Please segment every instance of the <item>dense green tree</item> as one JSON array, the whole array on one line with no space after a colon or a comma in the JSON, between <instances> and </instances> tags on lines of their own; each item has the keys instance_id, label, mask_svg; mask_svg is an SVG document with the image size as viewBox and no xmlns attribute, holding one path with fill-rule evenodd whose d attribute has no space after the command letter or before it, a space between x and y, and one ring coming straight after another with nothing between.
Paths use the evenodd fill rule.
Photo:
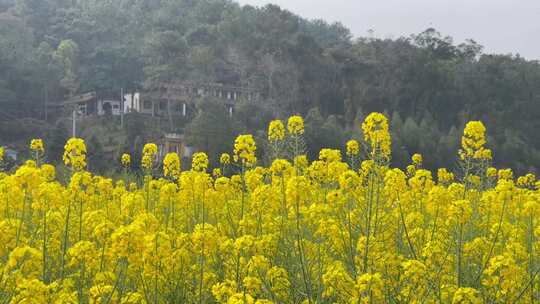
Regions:
<instances>
[{"instance_id":1,"label":"dense green tree","mask_svg":"<svg viewBox=\"0 0 540 304\"><path fill-rule=\"evenodd\" d=\"M62 158L64 150L64 146L66 142L69 137L66 127L60 122L48 131L44 139L46 142L46 156L47 160L56 163L62 163Z\"/></svg>"},{"instance_id":2,"label":"dense green tree","mask_svg":"<svg viewBox=\"0 0 540 304\"><path fill-rule=\"evenodd\" d=\"M308 113L305 120L305 136L308 153L308 156L312 159L318 158L318 153L322 148L339 149L343 149L345 140L344 137L343 127L339 123L335 116L331 116L326 119L322 116L318 108L313 108Z\"/></svg>"},{"instance_id":3,"label":"dense green tree","mask_svg":"<svg viewBox=\"0 0 540 304\"><path fill-rule=\"evenodd\" d=\"M232 145L236 136L240 133L240 128L231 117L229 117L227 109L220 103L210 100L202 100L198 105L198 113L192 121L186 126L185 131L186 140L189 145L208 153L211 157L210 161L214 164L219 164L219 154L232 151Z\"/></svg>"},{"instance_id":4,"label":"dense green tree","mask_svg":"<svg viewBox=\"0 0 540 304\"><path fill-rule=\"evenodd\" d=\"M255 88L261 95L259 103L239 102L231 119L227 115L227 109L203 106L191 128L216 115L217 109L224 110L225 127L262 135L269 119L298 113L307 116L306 134L309 152L324 147L339 147L352 133L359 137L359 125L367 112L378 111L392 113L394 144L394 164L405 165L414 152L424 153L426 166L454 165L459 133L466 121L479 119L486 123L497 163L525 170L540 168L540 106L540 62L512 55L485 54L481 45L472 40L459 42L431 28L420 33L394 39L353 38L349 30L340 23L328 23L322 20L307 20L275 5L259 7L242 6L231 0L115 0L74 1L70 0L0 0L0 126L10 126L11 134L0 130L0 138L24 138L24 117L45 120L54 127L61 113L51 106L60 102L68 95L90 91L117 92L159 88L164 82L185 81L197 84L213 82ZM186 119L172 117L170 97L163 94L154 98L167 102L167 118L140 122L157 130L149 132L133 126L124 130L131 144L141 145L161 131L181 131ZM196 139L192 132L191 139L203 148L212 144Z\"/></svg>"},{"instance_id":5,"label":"dense green tree","mask_svg":"<svg viewBox=\"0 0 540 304\"><path fill-rule=\"evenodd\" d=\"M63 76L60 81L60 85L71 95L73 95L77 92L80 85L78 78L78 57L79 49L78 44L71 40L63 40L59 45L54 55L55 59L59 62L63 72Z\"/></svg>"}]
</instances>

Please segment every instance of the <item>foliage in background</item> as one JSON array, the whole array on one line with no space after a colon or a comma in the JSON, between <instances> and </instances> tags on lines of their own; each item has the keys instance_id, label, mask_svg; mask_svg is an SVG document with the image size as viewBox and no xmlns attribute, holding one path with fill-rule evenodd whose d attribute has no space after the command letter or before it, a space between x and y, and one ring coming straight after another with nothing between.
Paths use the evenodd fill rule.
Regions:
<instances>
[{"instance_id":1,"label":"foliage in background","mask_svg":"<svg viewBox=\"0 0 540 304\"><path fill-rule=\"evenodd\" d=\"M196 83L219 82L253 87L262 93L263 104L242 107L233 118L242 130L258 134L271 119L297 113L306 115L313 109L318 109L317 122L307 129L309 153L313 157L322 146L334 147L341 143L364 112L379 111L388 113L397 127L393 127L395 160L403 166L409 156L418 151L430 156L425 162L428 167L451 165L455 159L451 156L464 121L481 118L489 126L491 142L500 148L494 162L523 171L540 167L540 121L540 63L511 55L483 54L482 47L472 40L458 43L432 29L411 36L394 39L353 38L349 30L339 23L329 24L320 20L306 20L274 5L261 7L241 6L229 0L181 1L152 0L82 1L47 0L3 0L0 4L0 143L14 143L13 136L22 140L19 145L31 138L24 130L38 123L20 118L46 119L46 105L58 102L70 94L92 90L140 89L173 79L189 80ZM159 123L161 129L182 130L184 125L170 116ZM49 115L46 135L60 125ZM310 131L320 132L321 138L311 137ZM230 142L230 133L219 142ZM129 138L133 138L132 130L126 129Z\"/></svg>"}]
</instances>

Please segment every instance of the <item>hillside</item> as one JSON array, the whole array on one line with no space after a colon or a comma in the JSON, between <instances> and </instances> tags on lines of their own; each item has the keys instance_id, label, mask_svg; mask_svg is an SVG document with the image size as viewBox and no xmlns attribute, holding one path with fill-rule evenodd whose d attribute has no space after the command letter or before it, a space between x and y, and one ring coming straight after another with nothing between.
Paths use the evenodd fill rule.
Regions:
<instances>
[{"instance_id":1,"label":"hillside","mask_svg":"<svg viewBox=\"0 0 540 304\"><path fill-rule=\"evenodd\" d=\"M66 96L93 90L139 90L164 82L180 79L200 83L218 82L256 88L263 96L259 103L240 105L232 118L213 112L216 106L201 101L191 123L176 121L171 128L185 132L192 145L200 145L204 138L212 138L212 144L204 143L212 158L229 148L232 137L241 132L262 133L270 119L300 112L306 117L306 138L309 151L315 154L321 147L342 148L351 130L356 129L366 113L374 111L385 112L391 119L395 165L404 165L412 154L418 152L426 155L426 167L452 166L465 120L481 119L487 126L496 164L524 171L540 169L540 106L540 64L514 55L484 54L481 46L473 41L456 42L433 29L398 39L353 38L349 30L340 24L329 24L320 20L308 20L273 5L262 7L241 6L229 0L179 1L152 0L80 1L50 0L1 0L0 7L0 144L22 146L39 130L56 151L61 149L62 137L66 137L68 124L48 109L48 105L63 100ZM129 134L136 129L122 130L126 149L134 149Z\"/></svg>"}]
</instances>

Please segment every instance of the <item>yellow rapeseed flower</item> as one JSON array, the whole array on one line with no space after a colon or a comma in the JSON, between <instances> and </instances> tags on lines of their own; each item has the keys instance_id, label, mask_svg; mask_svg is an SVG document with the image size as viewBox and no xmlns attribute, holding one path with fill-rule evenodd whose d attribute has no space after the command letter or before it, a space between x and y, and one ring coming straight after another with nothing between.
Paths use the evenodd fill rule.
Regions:
<instances>
[{"instance_id":1,"label":"yellow rapeseed flower","mask_svg":"<svg viewBox=\"0 0 540 304\"><path fill-rule=\"evenodd\" d=\"M131 163L131 156L129 154L125 153L121 155L121 163L124 168L129 168Z\"/></svg>"},{"instance_id":2,"label":"yellow rapeseed flower","mask_svg":"<svg viewBox=\"0 0 540 304\"><path fill-rule=\"evenodd\" d=\"M359 145L358 141L354 140L349 140L346 144L346 152L347 156L352 157L357 156L359 153L360 152Z\"/></svg>"},{"instance_id":3,"label":"yellow rapeseed flower","mask_svg":"<svg viewBox=\"0 0 540 304\"><path fill-rule=\"evenodd\" d=\"M468 287L464 287L460 288L456 291L452 300L452 304L479 304L484 303L479 293L476 289Z\"/></svg>"},{"instance_id":4,"label":"yellow rapeseed flower","mask_svg":"<svg viewBox=\"0 0 540 304\"><path fill-rule=\"evenodd\" d=\"M158 151L157 145L153 143L147 143L143 148L142 158L141 163L142 168L146 170L152 170L157 159L157 155Z\"/></svg>"},{"instance_id":5,"label":"yellow rapeseed flower","mask_svg":"<svg viewBox=\"0 0 540 304\"><path fill-rule=\"evenodd\" d=\"M415 153L411 158L412 163L417 167L420 167L422 165L423 159L422 155L418 153Z\"/></svg>"},{"instance_id":6,"label":"yellow rapeseed flower","mask_svg":"<svg viewBox=\"0 0 540 304\"><path fill-rule=\"evenodd\" d=\"M227 153L222 153L220 157L220 163L223 165L229 165L231 160L230 155Z\"/></svg>"},{"instance_id":7,"label":"yellow rapeseed flower","mask_svg":"<svg viewBox=\"0 0 540 304\"><path fill-rule=\"evenodd\" d=\"M193 154L192 171L180 172L180 155L168 153L163 160L164 178L153 179L151 175L158 159L158 147L152 143L145 146L142 162L145 176L140 179L124 174L124 181L84 171L86 148L82 139L72 139L66 145L65 162L75 170L64 183L64 173L47 164L39 165L39 159L23 161L9 173L0 173L0 259L2 297L10 303L118 303L125 304L168 303L360 303L530 303L540 291L537 284L532 284L540 246L540 183L531 172L515 179L513 170L489 167L490 150L485 147L485 132L477 122L468 125L462 148L466 175L442 168L434 172L422 168L420 155L414 155L407 169L390 166L390 139L387 120L381 113L369 114L362 126L369 155L360 164L358 143L347 143L347 162L342 161L342 150L322 149L311 163L305 153L300 123L293 123L283 141L272 145L276 148L265 166L255 167L256 146L252 136L243 135L236 138L233 155L222 154L218 168L209 168L208 156L201 152ZM226 166L233 160L250 166ZM131 160L124 155L121 160L124 167Z\"/></svg>"},{"instance_id":8,"label":"yellow rapeseed flower","mask_svg":"<svg viewBox=\"0 0 540 304\"><path fill-rule=\"evenodd\" d=\"M239 161L243 164L250 166L254 165L256 163L257 159L255 154L256 150L256 145L252 135L248 134L249 135L239 135L236 139L234 145L234 157L235 161Z\"/></svg>"},{"instance_id":9,"label":"yellow rapeseed flower","mask_svg":"<svg viewBox=\"0 0 540 304\"><path fill-rule=\"evenodd\" d=\"M341 156L341 152L340 150L332 149L322 149L319 153L319 160L323 161L328 163L341 161L342 157Z\"/></svg>"},{"instance_id":10,"label":"yellow rapeseed flower","mask_svg":"<svg viewBox=\"0 0 540 304\"><path fill-rule=\"evenodd\" d=\"M274 120L270 122L268 129L268 141L272 143L278 141L283 140L285 136L285 128L281 120Z\"/></svg>"},{"instance_id":11,"label":"yellow rapeseed flower","mask_svg":"<svg viewBox=\"0 0 540 304\"><path fill-rule=\"evenodd\" d=\"M203 152L198 152L193 154L192 159L192 170L198 172L206 172L206 171L208 167L208 156Z\"/></svg>"},{"instance_id":12,"label":"yellow rapeseed flower","mask_svg":"<svg viewBox=\"0 0 540 304\"><path fill-rule=\"evenodd\" d=\"M180 175L180 169L181 165L180 160L178 154L173 152L174 153L167 153L163 161L163 165L164 175L173 179L178 179Z\"/></svg>"},{"instance_id":13,"label":"yellow rapeseed flower","mask_svg":"<svg viewBox=\"0 0 540 304\"><path fill-rule=\"evenodd\" d=\"M86 154L87 152L85 143L83 139L79 138L70 138L64 147L64 153L63 158L65 165L70 166L73 170L78 171L83 170L86 166Z\"/></svg>"},{"instance_id":14,"label":"yellow rapeseed flower","mask_svg":"<svg viewBox=\"0 0 540 304\"><path fill-rule=\"evenodd\" d=\"M288 120L287 126L288 132L292 135L300 135L304 134L304 121L302 117L297 115L295 116L291 116Z\"/></svg>"},{"instance_id":15,"label":"yellow rapeseed flower","mask_svg":"<svg viewBox=\"0 0 540 304\"><path fill-rule=\"evenodd\" d=\"M33 152L41 154L44 152L44 144L42 140L43 139L32 139L30 144L30 148Z\"/></svg>"},{"instance_id":16,"label":"yellow rapeseed flower","mask_svg":"<svg viewBox=\"0 0 540 304\"><path fill-rule=\"evenodd\" d=\"M391 150L391 139L390 137L388 120L383 114L374 112L368 115L362 124L362 128L364 136L364 140L370 145L371 149L371 158L381 158L386 160L390 158Z\"/></svg>"},{"instance_id":17,"label":"yellow rapeseed flower","mask_svg":"<svg viewBox=\"0 0 540 304\"><path fill-rule=\"evenodd\" d=\"M463 159L484 159L489 160L492 158L491 151L483 146L486 144L486 129L481 121L471 121L466 124L462 138L461 143L462 149L460 152L460 157Z\"/></svg>"}]
</instances>

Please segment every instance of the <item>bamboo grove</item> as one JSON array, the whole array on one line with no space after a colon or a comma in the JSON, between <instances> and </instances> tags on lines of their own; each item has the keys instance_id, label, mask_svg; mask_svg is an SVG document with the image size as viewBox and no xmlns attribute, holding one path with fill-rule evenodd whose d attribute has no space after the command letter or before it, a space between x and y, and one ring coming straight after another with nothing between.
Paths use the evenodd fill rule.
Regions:
<instances>
[{"instance_id":1,"label":"bamboo grove","mask_svg":"<svg viewBox=\"0 0 540 304\"><path fill-rule=\"evenodd\" d=\"M533 303L540 301L539 273L540 269L540 195L535 177L530 174L515 179L511 170L491 168L492 152L486 146L486 130L480 121L469 122L464 131L459 157L459 170L452 172L443 168L433 173L422 168L422 156L416 153L405 170L389 167L391 141L387 117L379 113L371 113L359 128L364 140L348 142L343 154L338 150L322 149L317 160L310 162L305 155L303 118L294 115L285 123L275 119L268 127L268 140L273 157L268 166L258 166L255 141L251 135L239 135L234 144L234 150L220 157L221 168L208 169L208 156L201 152L193 154L191 170L181 170L181 158L176 153L168 153L158 165L158 146L150 143L145 146L140 162L145 174L143 180L136 180L130 172L131 156L124 153L118 165L123 167L125 178L116 180L86 172L86 146L82 139L72 138L65 145L64 164L71 169L71 179L65 184L55 179L55 167L43 162L45 144L37 138L29 145L34 158L12 172L0 174L0 302L7 303L236 303L258 304L279 303ZM0 160L5 156L0 148Z\"/></svg>"}]
</instances>

